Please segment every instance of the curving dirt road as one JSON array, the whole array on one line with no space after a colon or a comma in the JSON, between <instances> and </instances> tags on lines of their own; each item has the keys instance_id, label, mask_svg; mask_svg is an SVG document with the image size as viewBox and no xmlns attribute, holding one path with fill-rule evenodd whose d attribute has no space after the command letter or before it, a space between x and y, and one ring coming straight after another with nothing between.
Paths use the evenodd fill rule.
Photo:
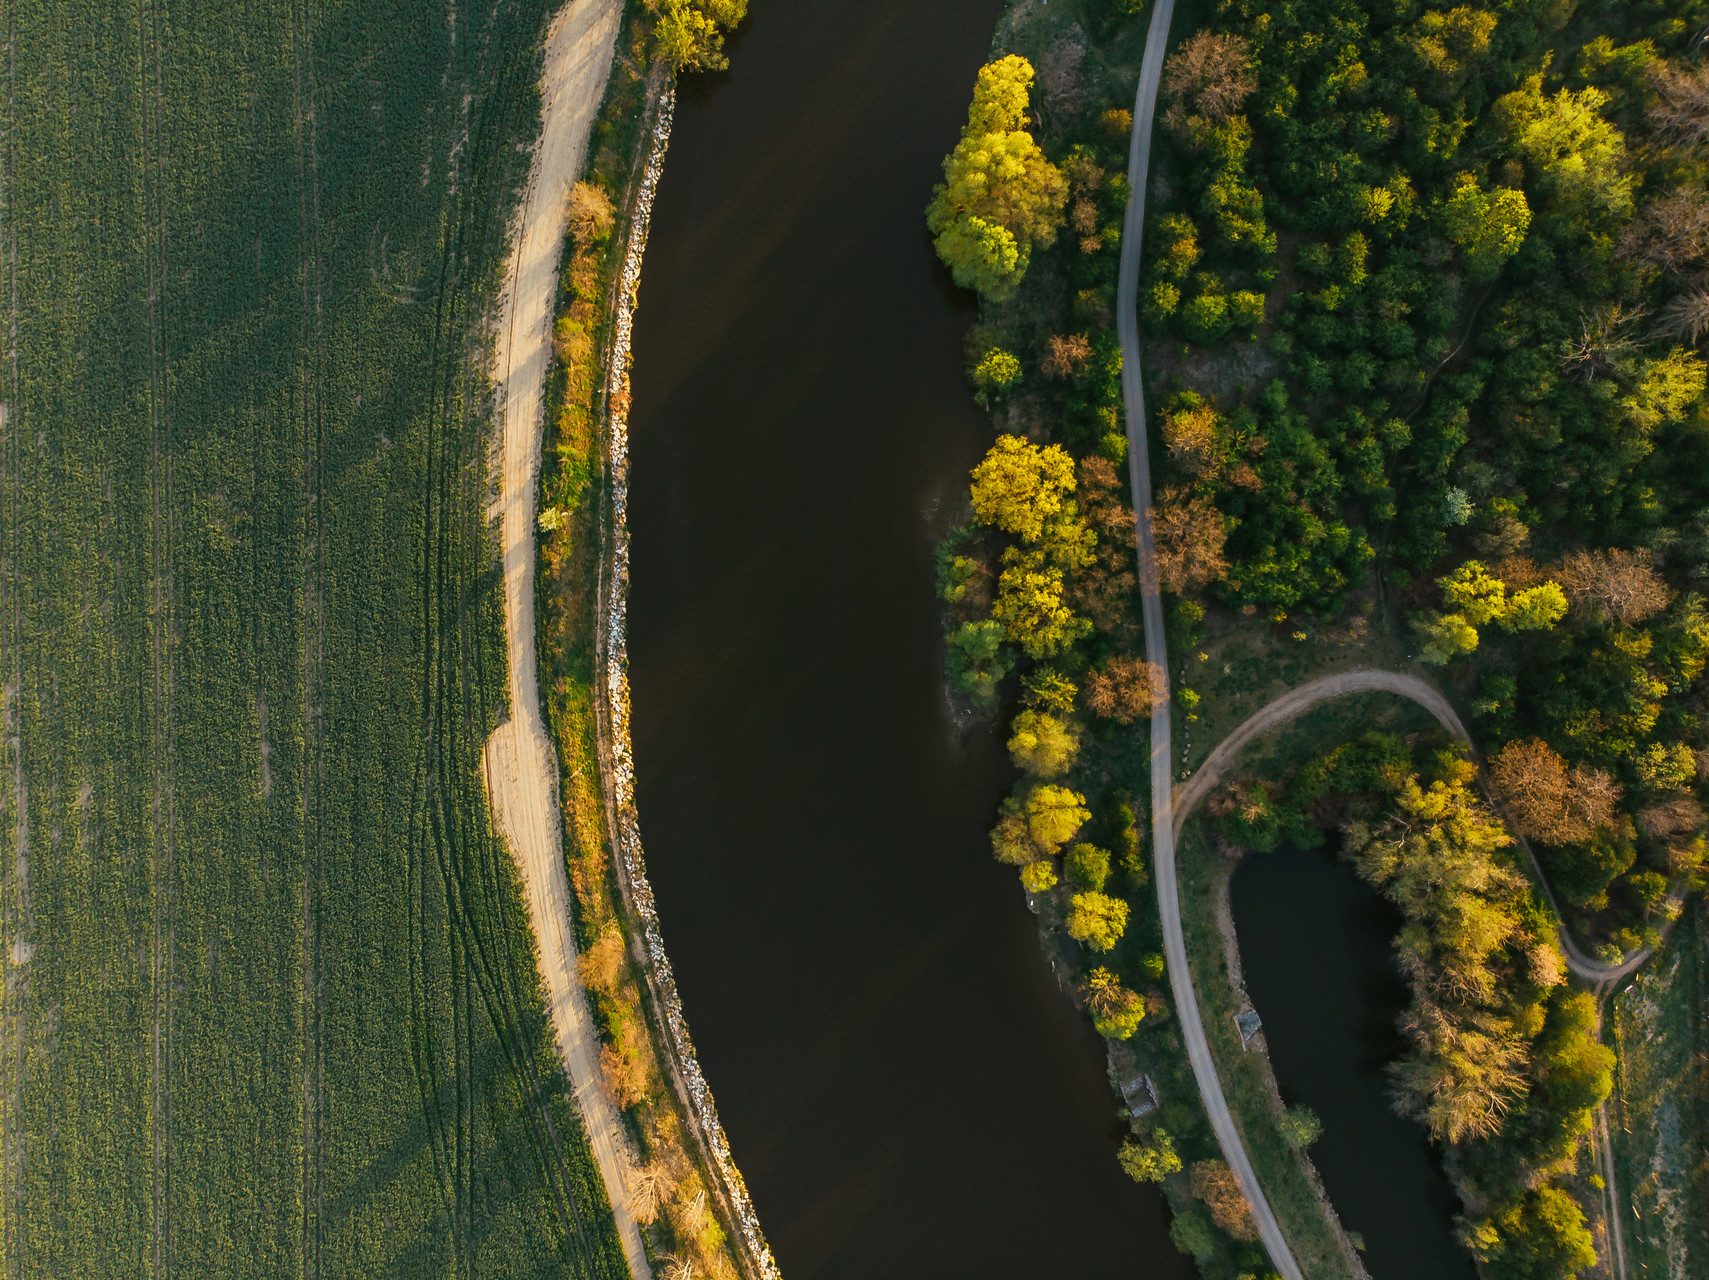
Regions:
<instances>
[{"instance_id":1,"label":"curving dirt road","mask_svg":"<svg viewBox=\"0 0 1709 1280\"><path fill-rule=\"evenodd\" d=\"M512 243L495 341L493 376L503 416L502 486L497 512L501 525L512 718L495 731L486 746L485 767L494 817L522 872L556 1043L574 1089L634 1280L651 1280L652 1273L625 1193L631 1157L616 1108L604 1091L598 1064L599 1044L578 976L557 790L557 760L543 723L537 681L534 602L536 492L541 456L544 382L550 359L552 315L571 187L581 170L591 126L612 64L621 10L621 0L572 0L555 17L547 37L542 79L543 124Z\"/></svg>"},{"instance_id":2,"label":"curving dirt road","mask_svg":"<svg viewBox=\"0 0 1709 1280\"><path fill-rule=\"evenodd\" d=\"M1297 717L1313 705L1332 698L1365 692L1391 692L1425 707L1447 731L1469 743L1472 739L1452 706L1436 688L1414 676L1377 669L1363 668L1318 678L1278 696L1230 733L1216 748L1174 798L1173 834L1177 840L1185 820L1216 784L1240 750L1257 735ZM1577 947L1562 924L1557 936L1571 972L1603 989L1639 968L1652 953L1647 949L1632 953L1616 966L1589 958ZM1537 882L1541 885L1558 919L1561 915L1551 887L1529 843L1520 835L1519 842L1528 855Z\"/></svg>"},{"instance_id":3,"label":"curving dirt road","mask_svg":"<svg viewBox=\"0 0 1709 1280\"><path fill-rule=\"evenodd\" d=\"M1140 258L1155 102L1173 8L1173 0L1158 0L1152 15L1136 94L1128 176L1132 192L1124 220L1118 287L1118 334L1123 356L1122 380L1147 659L1165 674L1169 669L1153 538L1147 435L1138 341L1137 307ZM1189 1058L1213 1130L1250 1206L1265 1249L1284 1280L1305 1280L1266 1199L1226 1103L1204 1030L1187 960L1179 909L1171 794L1171 714L1167 701L1151 718L1151 781L1155 871L1168 974Z\"/></svg>"}]
</instances>

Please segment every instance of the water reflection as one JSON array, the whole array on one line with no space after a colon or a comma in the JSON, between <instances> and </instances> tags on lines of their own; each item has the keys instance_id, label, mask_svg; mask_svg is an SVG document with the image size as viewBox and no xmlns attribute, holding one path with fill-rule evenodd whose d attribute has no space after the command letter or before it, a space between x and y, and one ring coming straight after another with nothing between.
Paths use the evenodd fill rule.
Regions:
<instances>
[{"instance_id":1,"label":"water reflection","mask_svg":"<svg viewBox=\"0 0 1709 1280\"><path fill-rule=\"evenodd\" d=\"M1392 942L1402 919L1376 892L1329 852L1284 849L1246 858L1232 880L1231 900L1248 992L1262 1019L1276 1078L1286 1102L1310 1106L1324 1122L1324 1133L1310 1151L1345 1227L1364 1236L1366 1265L1376 1280L1475 1280L1475 1269L1451 1236L1451 1216L1459 1207L1422 1127L1395 1114L1384 1068L1405 1048L1394 1021L1410 997L1393 960Z\"/></svg>"}]
</instances>

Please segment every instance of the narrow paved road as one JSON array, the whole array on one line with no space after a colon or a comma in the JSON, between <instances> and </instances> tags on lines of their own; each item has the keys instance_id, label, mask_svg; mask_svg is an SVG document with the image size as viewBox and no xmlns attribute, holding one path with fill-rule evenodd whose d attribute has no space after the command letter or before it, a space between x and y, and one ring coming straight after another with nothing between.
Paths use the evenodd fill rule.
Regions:
<instances>
[{"instance_id":1,"label":"narrow paved road","mask_svg":"<svg viewBox=\"0 0 1709 1280\"><path fill-rule=\"evenodd\" d=\"M1147 659L1162 671L1169 671L1153 536L1147 434L1138 340L1137 307L1139 272L1155 103L1173 9L1173 0L1157 0L1150 23L1135 101L1129 168L1131 195L1124 222L1118 291L1118 333L1123 355L1122 377ZM1151 787L1155 869L1167 967L1183 1037L1206 1110L1226 1160L1241 1185L1272 1263L1285 1280L1305 1280L1261 1188L1229 1111L1206 1037L1188 965L1179 910L1172 801L1170 705L1166 701L1151 718Z\"/></svg>"},{"instance_id":2,"label":"narrow paved road","mask_svg":"<svg viewBox=\"0 0 1709 1280\"><path fill-rule=\"evenodd\" d=\"M1177 840L1186 818L1207 795L1242 748L1257 735L1297 717L1312 706L1329 699L1364 692L1390 692L1412 701L1426 708L1446 730L1470 744L1472 738L1452 706L1437 689L1415 676L1378 669L1363 668L1321 677L1279 695L1231 732L1213 751L1174 798L1172 833ZM1635 952L1616 965L1605 964L1582 953L1561 924L1557 936L1571 972L1603 989L1636 970L1652 953L1648 949ZM1533 851L1521 835L1519 842L1529 856L1535 877L1544 890L1558 919L1562 918L1553 891Z\"/></svg>"},{"instance_id":3,"label":"narrow paved road","mask_svg":"<svg viewBox=\"0 0 1709 1280\"><path fill-rule=\"evenodd\" d=\"M495 342L493 375L503 416L502 488L499 500L512 718L497 728L486 746L485 763L493 814L521 871L556 1043L570 1077L634 1280L650 1280L652 1272L625 1193L630 1157L618 1114L599 1076L599 1043L578 977L558 801L556 754L544 728L537 683L534 602L536 500L542 441L544 380L550 361L552 315L571 187L580 173L591 126L612 64L621 7L619 0L570 0L554 19L547 39L542 78L543 121L509 258Z\"/></svg>"}]
</instances>

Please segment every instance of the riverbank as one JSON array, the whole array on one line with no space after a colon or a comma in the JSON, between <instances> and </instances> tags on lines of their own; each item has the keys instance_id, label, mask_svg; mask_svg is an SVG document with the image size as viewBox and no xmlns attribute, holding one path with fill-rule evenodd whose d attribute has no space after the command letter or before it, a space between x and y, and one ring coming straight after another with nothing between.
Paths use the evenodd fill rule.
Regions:
<instances>
[{"instance_id":1,"label":"riverbank","mask_svg":"<svg viewBox=\"0 0 1709 1280\"><path fill-rule=\"evenodd\" d=\"M1009 803L1015 815L1044 803L1083 806L1067 840L1093 841L1066 851L1062 881L1051 857L1066 840L1034 848L998 829L992 839L1000 860L1024 863L1022 877L1048 946L1069 949L1069 976L1089 1003L1101 983L1103 1006L1141 1001L1149 1013L1134 1033L1134 1013L1110 1023L1111 1083L1125 1100L1142 1077L1157 1107L1140 1106L1123 1160L1140 1180L1160 1181L1177 1215L1171 1236L1207 1276L1235 1276L1263 1265L1265 1249L1287 1276L1299 1274L1296 1251L1310 1274L1355 1276L1358 1264L1301 1157L1285 1152L1287 1205L1271 1206L1242 1142L1241 1120L1257 1139L1276 1136L1273 1115L1230 1117L1206 1038L1178 930L1168 791L1170 710L1166 691L1146 711L1111 709L1111 689L1148 662L1162 685L1164 625L1149 548L1149 510L1140 525L1141 566L1133 575L1134 514L1123 499L1150 506L1137 361L1128 358L1125 318L1142 193L1128 201L1123 176L1146 183L1145 137L1128 132L1146 129L1169 28L1168 5L1140 22L1115 18L1099 7L1017 4L1006 15L992 53L1026 57L1041 146L1063 166L1074 234L1052 252L1037 251L1012 297L982 299L980 328L967 339L970 374L981 393L997 400L993 416L1000 434L1068 446L1079 465L1078 501L1089 545L1073 605L1090 613L1086 646L1008 632L1034 658L1056 655L1024 680L1026 706L1010 748L1029 773ZM976 703L981 695L967 637L977 635L998 573L992 536L968 529L943 550L951 647L963 656L957 674ZM1158 897L1149 894L1135 813L1156 807ZM1155 1028L1168 1006L1151 982L1163 975L1165 955L1179 1024ZM1049 758L1023 743L1040 741L1031 724L1057 745ZM1052 454L999 442L1019 459ZM1164 746L1146 752L1140 719ZM1092 716L1069 719L1079 692ZM1118 921L1107 931L1090 922L1090 911ZM1117 429L1125 401L1129 420L1125 438ZM1132 595L1143 595L1143 616L1134 616ZM998 680L1014 658L997 661ZM1024 361L1037 351L1038 374Z\"/></svg>"},{"instance_id":2,"label":"riverbank","mask_svg":"<svg viewBox=\"0 0 1709 1280\"><path fill-rule=\"evenodd\" d=\"M1297 1274L1291 1243L1310 1274L1359 1264L1307 1160L1278 1141L1273 1089L1242 1087L1231 1108L1221 1081L1251 1071L1226 1019L1204 1024L1199 1011L1223 1006L1227 973L1215 973L1219 933L1208 905L1220 880L1199 845L1176 859L1177 816L1170 802L1176 748L1171 713L1181 713L1180 761L1189 761L1204 694L1189 683L1212 658L1197 590L1226 571L1216 511L1182 486L1162 496L1174 508L1166 558L1154 551L1148 454L1155 424L1147 421L1134 319L1141 191L1129 203L1125 228L1104 223L1111 163L1105 139L1124 116L1135 124L1131 182L1152 186L1145 158L1160 48L1146 50L1148 77L1132 113L1096 105L1131 31L1104 29L1092 40L1082 20L1099 25L1085 6L1013 6L994 52L1026 55L992 71L1031 85L1040 144L1061 170L1038 169L1037 199L1070 206L1074 236L1051 252L1050 231L1023 219L1001 230L1030 254L1009 279L983 284L982 327L969 336L970 377L1007 435L974 477L976 524L958 532L941 553L953 671L977 704L1022 662L1025 710L1016 717L1010 751L1027 773L992 836L998 860L1016 864L1047 935L1064 932L1100 957L1071 967L1107 1035L1134 1037L1113 1053L1112 1081L1127 1094L1134 1068L1171 1065L1143 1029L1134 1038L1136 986L1153 966L1133 953L1147 931L1131 806L1120 795L1150 791L1163 948L1195 1080L1216 1137L1252 1213L1245 1221L1217 1198L1215 1160L1194 1160L1192 1179L1168 1171L1192 1158L1195 1134L1181 1142L1182 1112L1162 1126L1143 1108L1134 1176L1162 1179L1178 1207L1176 1242L1212 1275L1247 1260L1238 1244L1259 1235L1283 1274ZM1284 643L1219 665L1228 682L1250 684L1254 667L1266 677L1352 665L1360 650L1403 668L1399 629L1379 582L1343 625L1296 627ZM1124 523L1105 463L1119 464L1125 454L1138 521L1143 618L1132 617L1101 541ZM1075 579L1049 606L1015 597L1015 565L1037 574L1055 558ZM1124 689L1149 664L1151 752L1145 759L1117 728L1147 714ZM1079 508L1050 506L1017 478L1034 471L1045 484L1074 489ZM1216 374L1162 348L1147 353L1171 378ZM1116 314L1119 348L1110 343L1109 248L1123 241ZM940 252L969 280L981 279L958 240L940 233ZM1179 674L1170 682L1159 576L1173 596L1167 639L1176 647ZM1116 373L1127 414L1126 441L1112 433ZM1183 445L1165 428L1172 468L1180 471ZM1151 44L1168 25L1165 5L1153 17ZM1267 1178L1247 1149L1267 1146ZM949 227L947 205L933 213L935 232ZM1183 414L1204 402L1184 398L1167 406ZM1039 514L1029 521L1018 510L1036 500ZM1262 640L1259 627L1223 627ZM1090 717L1074 716L1078 692ZM1449 721L1460 719L1432 689ZM1213 927L1192 930L1183 913ZM1033 595L1052 588L1041 573Z\"/></svg>"},{"instance_id":3,"label":"riverbank","mask_svg":"<svg viewBox=\"0 0 1709 1280\"><path fill-rule=\"evenodd\" d=\"M559 764L554 787L564 844L551 879L575 932L559 949L573 959L575 998L587 1000L594 1067L577 1085L586 1110L609 1109L626 1155L613 1190L646 1246L638 1277L651 1260L673 1273L774 1280L777 1272L699 1070L652 905L635 826L628 742L623 619L627 548L624 524L629 347L636 293L653 200L670 136L676 77L655 51L651 17L642 5L630 3L613 35L611 73L585 158L559 197L561 258L555 271L541 373L545 388L543 456L537 472L538 517L529 520L527 554L540 565L533 601L541 622L534 653Z\"/></svg>"}]
</instances>

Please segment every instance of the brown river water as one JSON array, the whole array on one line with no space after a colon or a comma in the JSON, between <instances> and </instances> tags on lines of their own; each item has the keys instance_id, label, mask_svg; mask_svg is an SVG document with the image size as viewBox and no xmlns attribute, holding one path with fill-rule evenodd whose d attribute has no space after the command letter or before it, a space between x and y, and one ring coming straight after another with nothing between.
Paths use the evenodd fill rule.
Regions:
<instances>
[{"instance_id":1,"label":"brown river water","mask_svg":"<svg viewBox=\"0 0 1709 1280\"><path fill-rule=\"evenodd\" d=\"M636 330L632 430L630 655L640 823L663 925L704 1069L783 1273L794 1280L840 1277L1139 1277L1184 1280L1194 1269L1169 1243L1161 1194L1128 1181L1114 1158L1124 1128L1105 1079L1102 1043L1057 988L1013 872L991 860L986 833L1013 773L990 725L959 732L944 700L932 553L992 432L961 378L960 337L976 313L934 260L921 213L961 123L1001 5L992 0L767 0L732 44L730 73L686 80L648 244Z\"/></svg>"}]
</instances>

